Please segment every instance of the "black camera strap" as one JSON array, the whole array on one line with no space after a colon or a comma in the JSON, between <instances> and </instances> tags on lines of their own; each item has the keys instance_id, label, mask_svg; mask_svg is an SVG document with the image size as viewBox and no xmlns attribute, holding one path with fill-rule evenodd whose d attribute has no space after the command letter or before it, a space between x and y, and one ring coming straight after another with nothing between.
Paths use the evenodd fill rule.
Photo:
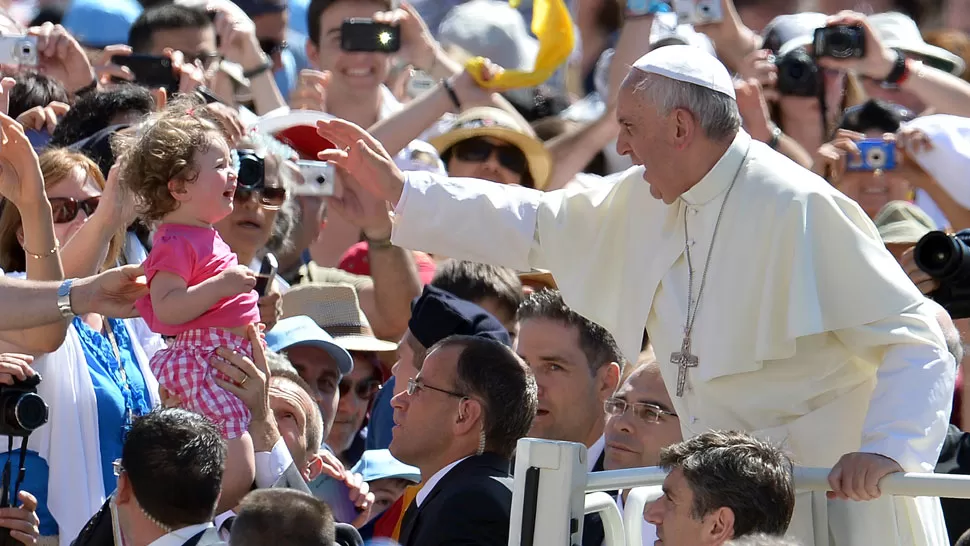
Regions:
<instances>
[{"instance_id":1,"label":"black camera strap","mask_svg":"<svg viewBox=\"0 0 970 546\"><path fill-rule=\"evenodd\" d=\"M0 499L0 508L4 508L16 505L16 499L11 500L11 496L15 497L19 492L26 473L26 461L28 436L24 436L20 447L19 466L18 474L12 491L10 488L11 468L11 455L14 449L14 436L8 436L8 445L7 458L2 473L2 499Z\"/></svg>"}]
</instances>

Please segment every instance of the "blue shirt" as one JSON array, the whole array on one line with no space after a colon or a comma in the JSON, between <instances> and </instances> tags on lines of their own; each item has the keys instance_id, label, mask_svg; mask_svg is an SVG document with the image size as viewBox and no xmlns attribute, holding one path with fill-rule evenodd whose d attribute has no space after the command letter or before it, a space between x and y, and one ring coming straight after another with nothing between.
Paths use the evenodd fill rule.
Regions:
<instances>
[{"instance_id":1,"label":"blue shirt","mask_svg":"<svg viewBox=\"0 0 970 546\"><path fill-rule=\"evenodd\" d=\"M394 426L393 417L393 408L389 405L394 393L395 383L395 378L391 377L384 385L376 398L371 412L365 444L367 450L388 448L392 438L392 430Z\"/></svg>"},{"instance_id":2,"label":"blue shirt","mask_svg":"<svg viewBox=\"0 0 970 546\"><path fill-rule=\"evenodd\" d=\"M151 399L143 375L134 355L131 338L123 320L108 319L116 339L127 378L127 384L123 381L111 343L105 335L95 331L77 316L73 321L90 374L96 399L103 484L106 495L116 489L117 479L113 471L113 461L120 458L127 428L126 407L130 408L133 418L148 413L151 409ZM38 516L40 520L40 535L45 536L58 535L58 527L49 511L48 494L49 466L36 452L28 451L25 480L21 488L34 494L38 499Z\"/></svg>"}]
</instances>

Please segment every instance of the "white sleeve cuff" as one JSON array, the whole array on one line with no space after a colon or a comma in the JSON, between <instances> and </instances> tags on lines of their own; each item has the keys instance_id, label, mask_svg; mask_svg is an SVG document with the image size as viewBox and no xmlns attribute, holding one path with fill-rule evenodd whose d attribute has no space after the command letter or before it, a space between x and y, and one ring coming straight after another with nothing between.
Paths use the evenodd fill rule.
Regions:
<instances>
[{"instance_id":1,"label":"white sleeve cuff","mask_svg":"<svg viewBox=\"0 0 970 546\"><path fill-rule=\"evenodd\" d=\"M279 479L290 465L293 464L293 459L283 439L281 437L273 447L270 452L255 452L255 480L257 488L268 488L273 486Z\"/></svg>"}]
</instances>

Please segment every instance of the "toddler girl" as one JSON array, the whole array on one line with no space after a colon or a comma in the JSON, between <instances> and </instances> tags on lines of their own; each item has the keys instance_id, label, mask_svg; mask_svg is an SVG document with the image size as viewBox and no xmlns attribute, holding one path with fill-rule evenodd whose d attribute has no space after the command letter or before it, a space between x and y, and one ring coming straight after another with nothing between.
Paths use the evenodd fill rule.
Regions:
<instances>
[{"instance_id":1,"label":"toddler girl","mask_svg":"<svg viewBox=\"0 0 970 546\"><path fill-rule=\"evenodd\" d=\"M157 352L149 362L161 386L180 399L184 408L206 416L220 427L229 444L219 510L233 508L252 486L255 470L252 441L247 431L251 412L241 400L215 383L216 370L209 365L220 346L252 357L246 327L259 321L254 273L237 263L237 258L212 225L232 212L237 176L224 131L205 109L194 103L177 101L144 124L137 133L119 141L120 180L135 194L143 219L158 223L151 250L143 265L151 292L135 304L152 331L176 338L169 348Z\"/></svg>"}]
</instances>

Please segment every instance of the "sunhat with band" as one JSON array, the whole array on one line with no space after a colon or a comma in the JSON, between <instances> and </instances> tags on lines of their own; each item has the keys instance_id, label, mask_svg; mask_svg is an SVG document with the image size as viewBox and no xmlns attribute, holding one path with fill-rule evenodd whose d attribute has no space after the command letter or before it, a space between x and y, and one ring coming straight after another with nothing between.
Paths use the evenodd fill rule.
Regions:
<instances>
[{"instance_id":1,"label":"sunhat with band","mask_svg":"<svg viewBox=\"0 0 970 546\"><path fill-rule=\"evenodd\" d=\"M491 137L505 142L519 149L526 158L528 173L531 177L533 188L542 189L547 184L551 168L551 157L542 142L533 136L530 128L505 111L490 107L477 107L462 112L456 119L450 130L430 140L444 160L452 148L460 142L479 137Z\"/></svg>"}]
</instances>

